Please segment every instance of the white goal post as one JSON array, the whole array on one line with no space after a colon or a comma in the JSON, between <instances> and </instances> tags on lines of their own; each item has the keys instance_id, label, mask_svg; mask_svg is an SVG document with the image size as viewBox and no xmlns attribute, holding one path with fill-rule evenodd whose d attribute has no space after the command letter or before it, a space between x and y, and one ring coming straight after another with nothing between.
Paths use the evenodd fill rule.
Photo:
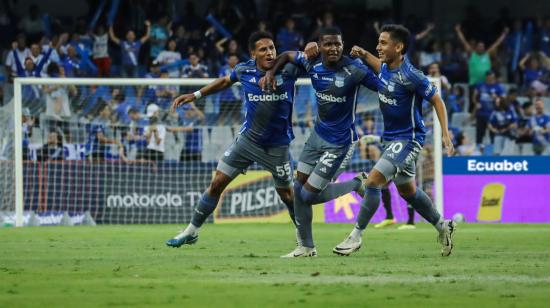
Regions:
<instances>
[{"instance_id":1,"label":"white goal post","mask_svg":"<svg viewBox=\"0 0 550 308\"><path fill-rule=\"evenodd\" d=\"M95 86L184 86L197 87L202 86L213 81L215 79L154 79L138 78L134 79L114 78L16 78L14 81L14 102L13 107L14 129L14 159L15 193L14 191L15 211L15 226L20 227L24 225L24 200L25 200L23 148L23 130L22 115L23 103L22 90L24 86L56 85ZM434 115L434 142L435 168L434 183L436 192L435 197L435 204L441 213L443 208L441 141L441 129ZM295 85L302 86L312 85L309 79L299 79ZM431 80L438 85L440 80Z\"/></svg>"}]
</instances>

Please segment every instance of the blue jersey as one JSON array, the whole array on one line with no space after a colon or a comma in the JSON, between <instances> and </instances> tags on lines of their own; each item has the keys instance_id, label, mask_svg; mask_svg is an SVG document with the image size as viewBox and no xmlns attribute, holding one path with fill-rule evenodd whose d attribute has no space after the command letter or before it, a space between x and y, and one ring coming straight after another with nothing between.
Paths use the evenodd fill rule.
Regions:
<instances>
[{"instance_id":1,"label":"blue jersey","mask_svg":"<svg viewBox=\"0 0 550 308\"><path fill-rule=\"evenodd\" d=\"M490 124L497 129L502 129L507 128L512 124L517 122L517 117L515 113L512 109L507 109L509 110L496 110L492 112L489 121ZM497 135L502 135L501 133L497 133ZM505 135L509 135L508 131Z\"/></svg>"},{"instance_id":2,"label":"blue jersey","mask_svg":"<svg viewBox=\"0 0 550 308\"><path fill-rule=\"evenodd\" d=\"M86 149L88 153L106 153L106 146L99 141L98 134L103 133L106 138L111 138L111 131L108 125L108 120L97 118L87 125L88 140L86 145Z\"/></svg>"},{"instance_id":3,"label":"blue jersey","mask_svg":"<svg viewBox=\"0 0 550 308\"><path fill-rule=\"evenodd\" d=\"M423 146L426 131L422 116L422 104L423 100L430 100L436 92L436 88L431 84L424 74L413 66L405 56L404 61L400 67L391 71L385 63L382 64L379 76L384 86L379 92L379 102L384 121L384 132L382 138L385 141L402 140L414 140Z\"/></svg>"},{"instance_id":4,"label":"blue jersey","mask_svg":"<svg viewBox=\"0 0 550 308\"><path fill-rule=\"evenodd\" d=\"M477 89L479 93L479 97L480 107L476 113L477 116L489 118L496 105L494 95L502 97L505 93L504 89L501 84L496 83L492 84L483 83L478 85Z\"/></svg>"},{"instance_id":5,"label":"blue jersey","mask_svg":"<svg viewBox=\"0 0 550 308\"><path fill-rule=\"evenodd\" d=\"M280 72L276 74L275 78L276 84L276 90L271 93L264 93L257 82L266 74L257 68L255 60L252 60L239 64L235 67L230 76L231 81L235 82L239 81L242 86L244 94L244 103L246 111L245 120L239 133L246 136L258 144L264 146L288 145L294 137L292 129L292 111L294 95L294 86L298 74L298 70L296 66L289 64Z\"/></svg>"},{"instance_id":6,"label":"blue jersey","mask_svg":"<svg viewBox=\"0 0 550 308\"><path fill-rule=\"evenodd\" d=\"M355 127L355 113L359 86L363 85L372 90L377 92L381 85L380 81L373 72L358 60L353 60L345 55L338 64L336 69L331 69L324 66L321 57L314 59L308 60L301 51L296 58L296 63L304 67L311 79L312 85L316 92L316 97L318 113L315 125L315 131L322 139L330 143L340 145L345 145L357 140L357 135Z\"/></svg>"}]
</instances>

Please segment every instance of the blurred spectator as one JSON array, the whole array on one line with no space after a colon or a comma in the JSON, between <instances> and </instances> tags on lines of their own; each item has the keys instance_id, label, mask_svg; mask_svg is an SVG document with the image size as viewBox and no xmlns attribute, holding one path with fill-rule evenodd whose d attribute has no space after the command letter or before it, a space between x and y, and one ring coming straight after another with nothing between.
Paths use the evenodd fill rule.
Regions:
<instances>
[{"instance_id":1,"label":"blurred spectator","mask_svg":"<svg viewBox=\"0 0 550 308\"><path fill-rule=\"evenodd\" d=\"M449 93L451 89L451 85L449 81L446 76L442 75L441 73L439 64L436 62L434 62L428 65L428 75L429 77L438 78L440 79L441 87L441 94L444 99L446 98Z\"/></svg>"},{"instance_id":2,"label":"blurred spectator","mask_svg":"<svg viewBox=\"0 0 550 308\"><path fill-rule=\"evenodd\" d=\"M431 40L428 44L427 48L426 48L420 52L419 61L419 65L422 69L426 69L429 66L434 63L438 63L442 61L442 52L441 54L439 43L435 40Z\"/></svg>"},{"instance_id":3,"label":"blurred spectator","mask_svg":"<svg viewBox=\"0 0 550 308\"><path fill-rule=\"evenodd\" d=\"M30 159L29 154L29 149L30 139L32 135L33 129L35 122L28 108L23 108L22 111L22 123L23 143L22 147L23 159L25 160Z\"/></svg>"},{"instance_id":4,"label":"blurred spectator","mask_svg":"<svg viewBox=\"0 0 550 308\"><path fill-rule=\"evenodd\" d=\"M531 102L527 102L521 107L522 111L519 117L518 122L517 135L516 142L519 148L519 154L524 155L526 151L525 148L533 144L533 129L536 125L534 122L534 118L533 105Z\"/></svg>"},{"instance_id":5,"label":"blurred spectator","mask_svg":"<svg viewBox=\"0 0 550 308\"><path fill-rule=\"evenodd\" d=\"M332 12L325 12L322 17L323 18L317 18L316 21L316 28L312 33L309 38L309 41L316 41L318 40L320 31L324 28L335 28L340 29L334 22L334 16ZM378 33L380 32L379 30Z\"/></svg>"},{"instance_id":6,"label":"blurred spectator","mask_svg":"<svg viewBox=\"0 0 550 308\"><path fill-rule=\"evenodd\" d=\"M491 71L486 72L485 82L480 84L474 89L474 93L472 97L473 101L473 115L475 115L476 121L476 143L481 144L485 135L490 115L498 104L501 102L504 94L504 88L496 79L495 73Z\"/></svg>"},{"instance_id":7,"label":"blurred spectator","mask_svg":"<svg viewBox=\"0 0 550 308\"><path fill-rule=\"evenodd\" d=\"M171 24L167 16L162 16L156 23L152 25L151 30L151 37L150 58L153 60L157 58L161 51L165 48L168 38L172 36Z\"/></svg>"},{"instance_id":8,"label":"blurred spectator","mask_svg":"<svg viewBox=\"0 0 550 308\"><path fill-rule=\"evenodd\" d=\"M508 60L509 74L509 79L517 83L520 79L520 75L517 68L520 61L524 55L531 51L532 47L533 26L531 21L527 22L525 29L520 19L515 19L512 25L512 31L508 35L506 42L509 54Z\"/></svg>"},{"instance_id":9,"label":"blurred spectator","mask_svg":"<svg viewBox=\"0 0 550 308\"><path fill-rule=\"evenodd\" d=\"M8 76L13 77L17 76L16 57L22 64L26 58L30 57L30 51L27 47L26 40L26 36L23 34L18 34L16 42L12 46L15 52L9 52L7 56L5 61L5 65Z\"/></svg>"},{"instance_id":10,"label":"blurred spectator","mask_svg":"<svg viewBox=\"0 0 550 308\"><path fill-rule=\"evenodd\" d=\"M219 101L218 105L223 111L220 115L220 124L227 125L237 125L242 123L241 114L242 105L242 101L241 88L238 86L232 86L227 89L222 91L219 95ZM238 57L235 55L230 55L228 59L227 64L222 67L219 74L219 77L229 76L239 61ZM213 123L211 120L207 122Z\"/></svg>"},{"instance_id":11,"label":"blurred spectator","mask_svg":"<svg viewBox=\"0 0 550 308\"><path fill-rule=\"evenodd\" d=\"M130 30L126 33L126 40L121 40L115 36L114 30L112 26L109 29L109 35L112 41L116 44L121 46L122 52L122 77L127 78L138 78L138 66L139 64L138 59L140 50L142 45L149 39L151 30L151 25L149 21L146 21L145 24L147 28L146 33L143 37L136 41L136 36L134 31Z\"/></svg>"},{"instance_id":12,"label":"blurred spectator","mask_svg":"<svg viewBox=\"0 0 550 308\"><path fill-rule=\"evenodd\" d=\"M166 131L166 127L160 123L160 108L154 104L150 104L147 108L147 116L149 120L149 124L145 127L144 132L144 137L147 142L147 146L145 152L144 159L151 161L162 161L164 158L165 147Z\"/></svg>"},{"instance_id":13,"label":"blurred spectator","mask_svg":"<svg viewBox=\"0 0 550 308\"><path fill-rule=\"evenodd\" d=\"M59 161L65 159L65 151L63 145L63 139L61 135L54 131L48 133L47 141L37 152L37 161Z\"/></svg>"},{"instance_id":14,"label":"blurred spectator","mask_svg":"<svg viewBox=\"0 0 550 308\"><path fill-rule=\"evenodd\" d=\"M509 88L504 100L507 106L509 106L516 114L518 117L523 114L521 113L523 112L519 101L517 100L518 94L518 92L516 88L512 87L513 88Z\"/></svg>"},{"instance_id":15,"label":"blurred spectator","mask_svg":"<svg viewBox=\"0 0 550 308\"><path fill-rule=\"evenodd\" d=\"M550 57L550 16L547 16L541 26L539 32L539 40L540 49L546 56Z\"/></svg>"},{"instance_id":16,"label":"blurred spectator","mask_svg":"<svg viewBox=\"0 0 550 308\"><path fill-rule=\"evenodd\" d=\"M39 9L36 4L32 4L29 8L28 15L24 16L19 23L19 28L23 30L29 37L31 41L38 40L44 32L44 22L40 15Z\"/></svg>"},{"instance_id":17,"label":"blurred spectator","mask_svg":"<svg viewBox=\"0 0 550 308\"><path fill-rule=\"evenodd\" d=\"M487 72L491 70L491 60L490 56L494 54L499 46L504 40L509 30L505 28L497 40L487 49L484 42L478 41L473 44L469 43L462 32L460 25L456 25L455 30L465 50L469 55L468 65L469 83L471 85L477 85L483 81Z\"/></svg>"},{"instance_id":18,"label":"blurred spectator","mask_svg":"<svg viewBox=\"0 0 550 308\"><path fill-rule=\"evenodd\" d=\"M189 56L189 64L184 66L182 69L182 77L187 78L208 78L209 76L208 71L208 67L200 63L200 59L198 55L195 53L191 53Z\"/></svg>"},{"instance_id":19,"label":"blurred spectator","mask_svg":"<svg viewBox=\"0 0 550 308\"><path fill-rule=\"evenodd\" d=\"M104 25L99 25L94 33L90 33L93 40L93 45L92 54L94 62L97 67L98 71L98 77L110 77L110 72L111 60L109 56L108 47L108 43L109 37Z\"/></svg>"},{"instance_id":20,"label":"blurred spectator","mask_svg":"<svg viewBox=\"0 0 550 308\"><path fill-rule=\"evenodd\" d=\"M277 46L278 52L281 53L287 51L292 51L301 50L302 46L304 45L303 36L295 30L295 22L292 17L288 17L285 22L285 26L280 29L276 36Z\"/></svg>"},{"instance_id":21,"label":"blurred spectator","mask_svg":"<svg viewBox=\"0 0 550 308\"><path fill-rule=\"evenodd\" d=\"M534 145L534 151L536 155L540 155L547 152L549 147L550 141L550 116L544 112L544 101L540 98L536 99L534 104L535 110L534 121L535 127L533 127L534 135L533 141Z\"/></svg>"},{"instance_id":22,"label":"blurred spectator","mask_svg":"<svg viewBox=\"0 0 550 308\"><path fill-rule=\"evenodd\" d=\"M156 86L155 90L156 104L162 108L163 110L168 109L171 105L172 101L175 97L178 92L178 87L175 85L159 85L161 86ZM161 72L160 77L165 79L169 77L168 72Z\"/></svg>"},{"instance_id":23,"label":"blurred spectator","mask_svg":"<svg viewBox=\"0 0 550 308\"><path fill-rule=\"evenodd\" d=\"M224 38L216 42L216 48L220 57L219 61L225 65L227 63L229 56L234 55L236 55L239 61L239 62L244 61L246 57L243 56L243 53L237 41L233 39L229 40L226 38ZM227 41L227 47L224 46Z\"/></svg>"},{"instance_id":24,"label":"blurred spectator","mask_svg":"<svg viewBox=\"0 0 550 308\"><path fill-rule=\"evenodd\" d=\"M494 144L493 153L496 155L507 155L513 154L513 150L515 143L513 140L515 136L513 135L514 131L517 127L517 117L513 109L511 109L506 100L501 100L496 109L492 112L489 121L488 127L494 136Z\"/></svg>"},{"instance_id":25,"label":"blurred spectator","mask_svg":"<svg viewBox=\"0 0 550 308\"><path fill-rule=\"evenodd\" d=\"M160 52L154 61L156 64L163 65L168 65L178 61L181 61L182 57L180 52L176 50L177 44L174 39L170 39L167 44L166 49ZM170 78L178 78L180 74L180 71L178 67L168 68L168 73Z\"/></svg>"},{"instance_id":26,"label":"blurred spectator","mask_svg":"<svg viewBox=\"0 0 550 308\"><path fill-rule=\"evenodd\" d=\"M464 72L463 68L466 62L460 53L455 48L452 42L448 41L445 41L442 52L441 57L441 69L442 73L448 76L453 80L456 80L462 77L462 75Z\"/></svg>"},{"instance_id":27,"label":"blurred spectator","mask_svg":"<svg viewBox=\"0 0 550 308\"><path fill-rule=\"evenodd\" d=\"M481 153L478 149L476 145L470 141L466 134L462 133L459 133L457 137L457 144L458 142L457 151L458 155L463 156L477 156L481 155Z\"/></svg>"},{"instance_id":28,"label":"blurred spectator","mask_svg":"<svg viewBox=\"0 0 550 308\"><path fill-rule=\"evenodd\" d=\"M184 26L183 25L179 25L176 30L174 39L176 42L176 50L180 53L181 57L182 57L186 56L187 48L188 47L190 43L191 33L187 32Z\"/></svg>"},{"instance_id":29,"label":"blurred spectator","mask_svg":"<svg viewBox=\"0 0 550 308\"><path fill-rule=\"evenodd\" d=\"M542 67L541 62L541 55L539 54L527 53L521 60L518 65L523 72L523 83L522 88L527 91L527 95L545 95L548 90L548 85L550 81L547 70Z\"/></svg>"},{"instance_id":30,"label":"blurred spectator","mask_svg":"<svg viewBox=\"0 0 550 308\"><path fill-rule=\"evenodd\" d=\"M147 142L144 136L144 129L149 123L148 118L142 118L138 110L134 108L131 108L127 111L130 118L130 122L128 125L128 130L126 134L126 144L128 145L127 154L128 159L133 160L139 157L141 158L144 157L147 144Z\"/></svg>"},{"instance_id":31,"label":"blurred spectator","mask_svg":"<svg viewBox=\"0 0 550 308\"><path fill-rule=\"evenodd\" d=\"M115 138L115 134L112 128L111 117L111 109L108 104L102 104L99 109L99 115L87 126L88 140L86 146L87 157L93 161L102 161L106 160L110 157L111 151L110 145L116 145L120 156L122 160L126 160L126 157L124 153L124 149L120 141Z\"/></svg>"},{"instance_id":32,"label":"blurred spectator","mask_svg":"<svg viewBox=\"0 0 550 308\"><path fill-rule=\"evenodd\" d=\"M70 44L67 48L67 52L62 61L62 65L64 70L65 77L84 77L84 72L81 68L81 60L77 53L76 48Z\"/></svg>"},{"instance_id":33,"label":"blurred spectator","mask_svg":"<svg viewBox=\"0 0 550 308\"><path fill-rule=\"evenodd\" d=\"M180 161L202 161L202 127L196 127L199 125L203 124L206 116L196 107L194 103L190 103L183 106L177 110L179 121L179 127L168 128L169 131L174 133L181 132L185 132L185 142L180 154Z\"/></svg>"},{"instance_id":34,"label":"blurred spectator","mask_svg":"<svg viewBox=\"0 0 550 308\"><path fill-rule=\"evenodd\" d=\"M455 113L460 112L464 112L465 110L465 91L463 87L458 85L455 85L452 90L452 91L447 97L445 101L447 103L448 115L449 119L452 119L452 115Z\"/></svg>"},{"instance_id":35,"label":"blurred spectator","mask_svg":"<svg viewBox=\"0 0 550 308\"><path fill-rule=\"evenodd\" d=\"M362 139L359 145L360 155L361 160L371 160L376 161L380 158L381 150L379 144L376 140L373 140L377 138L370 138ZM378 137L382 135L382 131L377 127L373 116L369 114L365 114L363 118L362 125L357 127L357 131L359 136L376 136Z\"/></svg>"},{"instance_id":36,"label":"blurred spectator","mask_svg":"<svg viewBox=\"0 0 550 308\"><path fill-rule=\"evenodd\" d=\"M69 94L72 96L77 96L77 88L73 85L44 85L43 90L46 95L46 109L45 114L48 119L47 124L47 131L61 129L65 134L65 138L70 141L69 123L67 122L71 116L71 112ZM54 62L53 62L48 66L47 73L52 78L65 78L64 69Z\"/></svg>"}]
</instances>

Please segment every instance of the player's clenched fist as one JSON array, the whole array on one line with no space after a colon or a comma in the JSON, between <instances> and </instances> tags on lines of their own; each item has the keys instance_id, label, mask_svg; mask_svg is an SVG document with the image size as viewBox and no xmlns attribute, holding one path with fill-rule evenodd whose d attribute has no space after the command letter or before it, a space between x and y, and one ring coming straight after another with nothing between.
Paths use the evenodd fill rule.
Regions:
<instances>
[{"instance_id":1,"label":"player's clenched fist","mask_svg":"<svg viewBox=\"0 0 550 308\"><path fill-rule=\"evenodd\" d=\"M194 94L192 93L187 93L189 94L184 94L175 98L172 104L172 109L175 109L180 106L194 101L196 98Z\"/></svg>"},{"instance_id":2,"label":"player's clenched fist","mask_svg":"<svg viewBox=\"0 0 550 308\"><path fill-rule=\"evenodd\" d=\"M319 54L319 48L317 43L315 42L310 42L305 46L304 51L304 53L307 59L315 59Z\"/></svg>"},{"instance_id":3,"label":"player's clenched fist","mask_svg":"<svg viewBox=\"0 0 550 308\"><path fill-rule=\"evenodd\" d=\"M350 52L350 56L355 57L361 57L361 58L366 56L367 52L366 50L360 47L355 45L356 46L353 46Z\"/></svg>"}]
</instances>

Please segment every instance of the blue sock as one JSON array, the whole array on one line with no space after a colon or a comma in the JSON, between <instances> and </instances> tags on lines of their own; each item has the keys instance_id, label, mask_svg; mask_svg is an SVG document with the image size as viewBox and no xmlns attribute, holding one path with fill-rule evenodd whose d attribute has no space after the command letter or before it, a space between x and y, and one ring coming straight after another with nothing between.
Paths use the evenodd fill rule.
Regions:
<instances>
[{"instance_id":1,"label":"blue sock","mask_svg":"<svg viewBox=\"0 0 550 308\"><path fill-rule=\"evenodd\" d=\"M302 245L306 247L313 248L314 246L312 234L312 217L313 217L311 205L306 203L302 200L301 193L304 189L303 190L302 184L297 181L294 184L294 210L295 214L296 224L301 241Z\"/></svg>"},{"instance_id":2,"label":"blue sock","mask_svg":"<svg viewBox=\"0 0 550 308\"><path fill-rule=\"evenodd\" d=\"M377 187L367 187L366 194L365 198L362 201L360 211L357 218L356 227L357 229L364 230L367 226L370 221L377 210L379 206L380 201L381 189Z\"/></svg>"},{"instance_id":3,"label":"blue sock","mask_svg":"<svg viewBox=\"0 0 550 308\"><path fill-rule=\"evenodd\" d=\"M433 225L440 231L441 216L433 205L432 201L425 192L418 188L417 188L415 194L410 197L404 198L422 217Z\"/></svg>"},{"instance_id":4,"label":"blue sock","mask_svg":"<svg viewBox=\"0 0 550 308\"><path fill-rule=\"evenodd\" d=\"M219 199L209 195L205 192L200 199L199 204L195 207L191 222L195 227L201 227L202 225L215 209L217 205Z\"/></svg>"}]
</instances>

